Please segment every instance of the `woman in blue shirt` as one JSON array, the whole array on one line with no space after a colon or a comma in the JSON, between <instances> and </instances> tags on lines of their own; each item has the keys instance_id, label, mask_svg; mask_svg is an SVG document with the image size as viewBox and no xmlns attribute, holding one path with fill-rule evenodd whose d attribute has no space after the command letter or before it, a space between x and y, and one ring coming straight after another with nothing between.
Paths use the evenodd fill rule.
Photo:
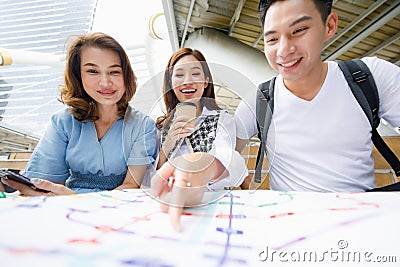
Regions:
<instances>
[{"instance_id":1,"label":"woman in blue shirt","mask_svg":"<svg viewBox=\"0 0 400 267\"><path fill-rule=\"evenodd\" d=\"M136 79L125 51L115 39L103 33L91 33L79 37L72 42L68 51L65 73L65 84L61 89L59 100L69 107L54 114L49 127L35 149L23 174L31 179L38 188L49 190L50 194L39 192L21 184L10 181L4 181L25 195L53 195L92 192L97 191L139 187L148 167L154 162L157 153L156 142L156 129L154 120L128 105L136 90Z\"/></svg>"}]
</instances>

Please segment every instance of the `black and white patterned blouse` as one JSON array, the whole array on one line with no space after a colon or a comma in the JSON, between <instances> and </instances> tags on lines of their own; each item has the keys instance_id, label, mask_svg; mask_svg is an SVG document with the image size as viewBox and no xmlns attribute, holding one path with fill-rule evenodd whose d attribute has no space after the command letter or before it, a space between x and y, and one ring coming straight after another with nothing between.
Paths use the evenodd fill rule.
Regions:
<instances>
[{"instance_id":1,"label":"black and white patterned blouse","mask_svg":"<svg viewBox=\"0 0 400 267\"><path fill-rule=\"evenodd\" d=\"M194 132L190 135L184 138L178 139L173 149L169 152L168 158L174 155L176 151L184 140L191 151L192 152L208 152L212 149L212 145L215 139L218 125L218 121L220 116L220 112L218 109L217 114L204 116L200 124L196 125ZM167 136L168 130L163 130L163 142Z\"/></svg>"},{"instance_id":2,"label":"black and white patterned blouse","mask_svg":"<svg viewBox=\"0 0 400 267\"><path fill-rule=\"evenodd\" d=\"M236 142L236 125L233 117L227 110L208 110L205 106L201 115L196 119L194 132L189 137L178 139L173 149L169 153L168 158L173 158L182 155L195 152L205 152L211 154L221 162L230 173L228 177L209 184L208 189L213 191L234 186L239 186L248 174L247 168L243 157L235 150ZM161 144L165 141L169 128L169 126L161 131Z\"/></svg>"}]
</instances>

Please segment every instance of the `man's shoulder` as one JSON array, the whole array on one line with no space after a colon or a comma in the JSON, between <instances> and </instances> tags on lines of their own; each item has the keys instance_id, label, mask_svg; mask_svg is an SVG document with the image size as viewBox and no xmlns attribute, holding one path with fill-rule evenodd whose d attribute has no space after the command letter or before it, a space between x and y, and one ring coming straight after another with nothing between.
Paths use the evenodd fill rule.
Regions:
<instances>
[{"instance_id":1,"label":"man's shoulder","mask_svg":"<svg viewBox=\"0 0 400 267\"><path fill-rule=\"evenodd\" d=\"M377 75L378 73L380 77L383 74L385 74L385 71L383 71L387 68L391 68L394 64L388 61L375 56L370 56L372 57L365 57L359 58L368 68L371 73Z\"/></svg>"},{"instance_id":2,"label":"man's shoulder","mask_svg":"<svg viewBox=\"0 0 400 267\"><path fill-rule=\"evenodd\" d=\"M383 59L381 59L375 56L371 56L373 57L364 57L360 58L363 62L369 66L371 65L371 66L375 64L384 64L389 61L387 61Z\"/></svg>"},{"instance_id":3,"label":"man's shoulder","mask_svg":"<svg viewBox=\"0 0 400 267\"><path fill-rule=\"evenodd\" d=\"M374 77L375 78L380 77L378 78L383 78L388 76L392 76L394 73L398 73L399 69L396 65L386 60L376 57L365 57L360 59L367 65Z\"/></svg>"}]
</instances>

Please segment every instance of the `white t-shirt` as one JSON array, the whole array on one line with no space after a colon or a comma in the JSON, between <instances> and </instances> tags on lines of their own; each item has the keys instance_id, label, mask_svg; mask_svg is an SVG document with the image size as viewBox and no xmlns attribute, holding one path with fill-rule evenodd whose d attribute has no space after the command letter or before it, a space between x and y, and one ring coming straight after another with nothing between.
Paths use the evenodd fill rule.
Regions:
<instances>
[{"instance_id":1,"label":"white t-shirt","mask_svg":"<svg viewBox=\"0 0 400 267\"><path fill-rule=\"evenodd\" d=\"M271 189L276 190L300 191L339 192L349 191L353 192L362 191L375 187L374 166L372 154L371 126L365 114L354 97L341 71L336 62L330 61L328 65L328 72L323 86L313 100L307 101L292 94L284 85L280 74L276 80L274 95L274 110L271 125L268 132L267 143L267 153L268 157ZM395 65L375 57L362 58L369 67L374 78L378 89L380 102L379 116L395 127L400 126L400 69ZM255 117L256 97L254 92L253 100L249 103L242 102L237 109L235 116L238 138L248 139L258 131Z\"/></svg>"}]
</instances>

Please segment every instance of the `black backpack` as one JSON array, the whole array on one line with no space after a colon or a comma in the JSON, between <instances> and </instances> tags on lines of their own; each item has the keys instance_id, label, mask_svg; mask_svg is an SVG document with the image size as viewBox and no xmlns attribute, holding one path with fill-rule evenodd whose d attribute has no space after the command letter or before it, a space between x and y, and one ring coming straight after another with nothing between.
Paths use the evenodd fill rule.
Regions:
<instances>
[{"instance_id":1,"label":"black backpack","mask_svg":"<svg viewBox=\"0 0 400 267\"><path fill-rule=\"evenodd\" d=\"M380 119L378 115L379 107L379 97L376 85L372 75L367 65L359 59L353 59L344 61L336 60L345 77L355 97L371 123L372 129L372 140L376 148L390 165L397 176L400 176L400 161L383 140L376 129L380 123ZM259 85L257 92L256 111L258 126L258 136L260 140L260 146L258 152L254 177L254 182L261 183L261 174L263 159L265 153L266 139L269 126L270 125L274 108L274 87L276 76L270 80Z\"/></svg>"}]
</instances>

